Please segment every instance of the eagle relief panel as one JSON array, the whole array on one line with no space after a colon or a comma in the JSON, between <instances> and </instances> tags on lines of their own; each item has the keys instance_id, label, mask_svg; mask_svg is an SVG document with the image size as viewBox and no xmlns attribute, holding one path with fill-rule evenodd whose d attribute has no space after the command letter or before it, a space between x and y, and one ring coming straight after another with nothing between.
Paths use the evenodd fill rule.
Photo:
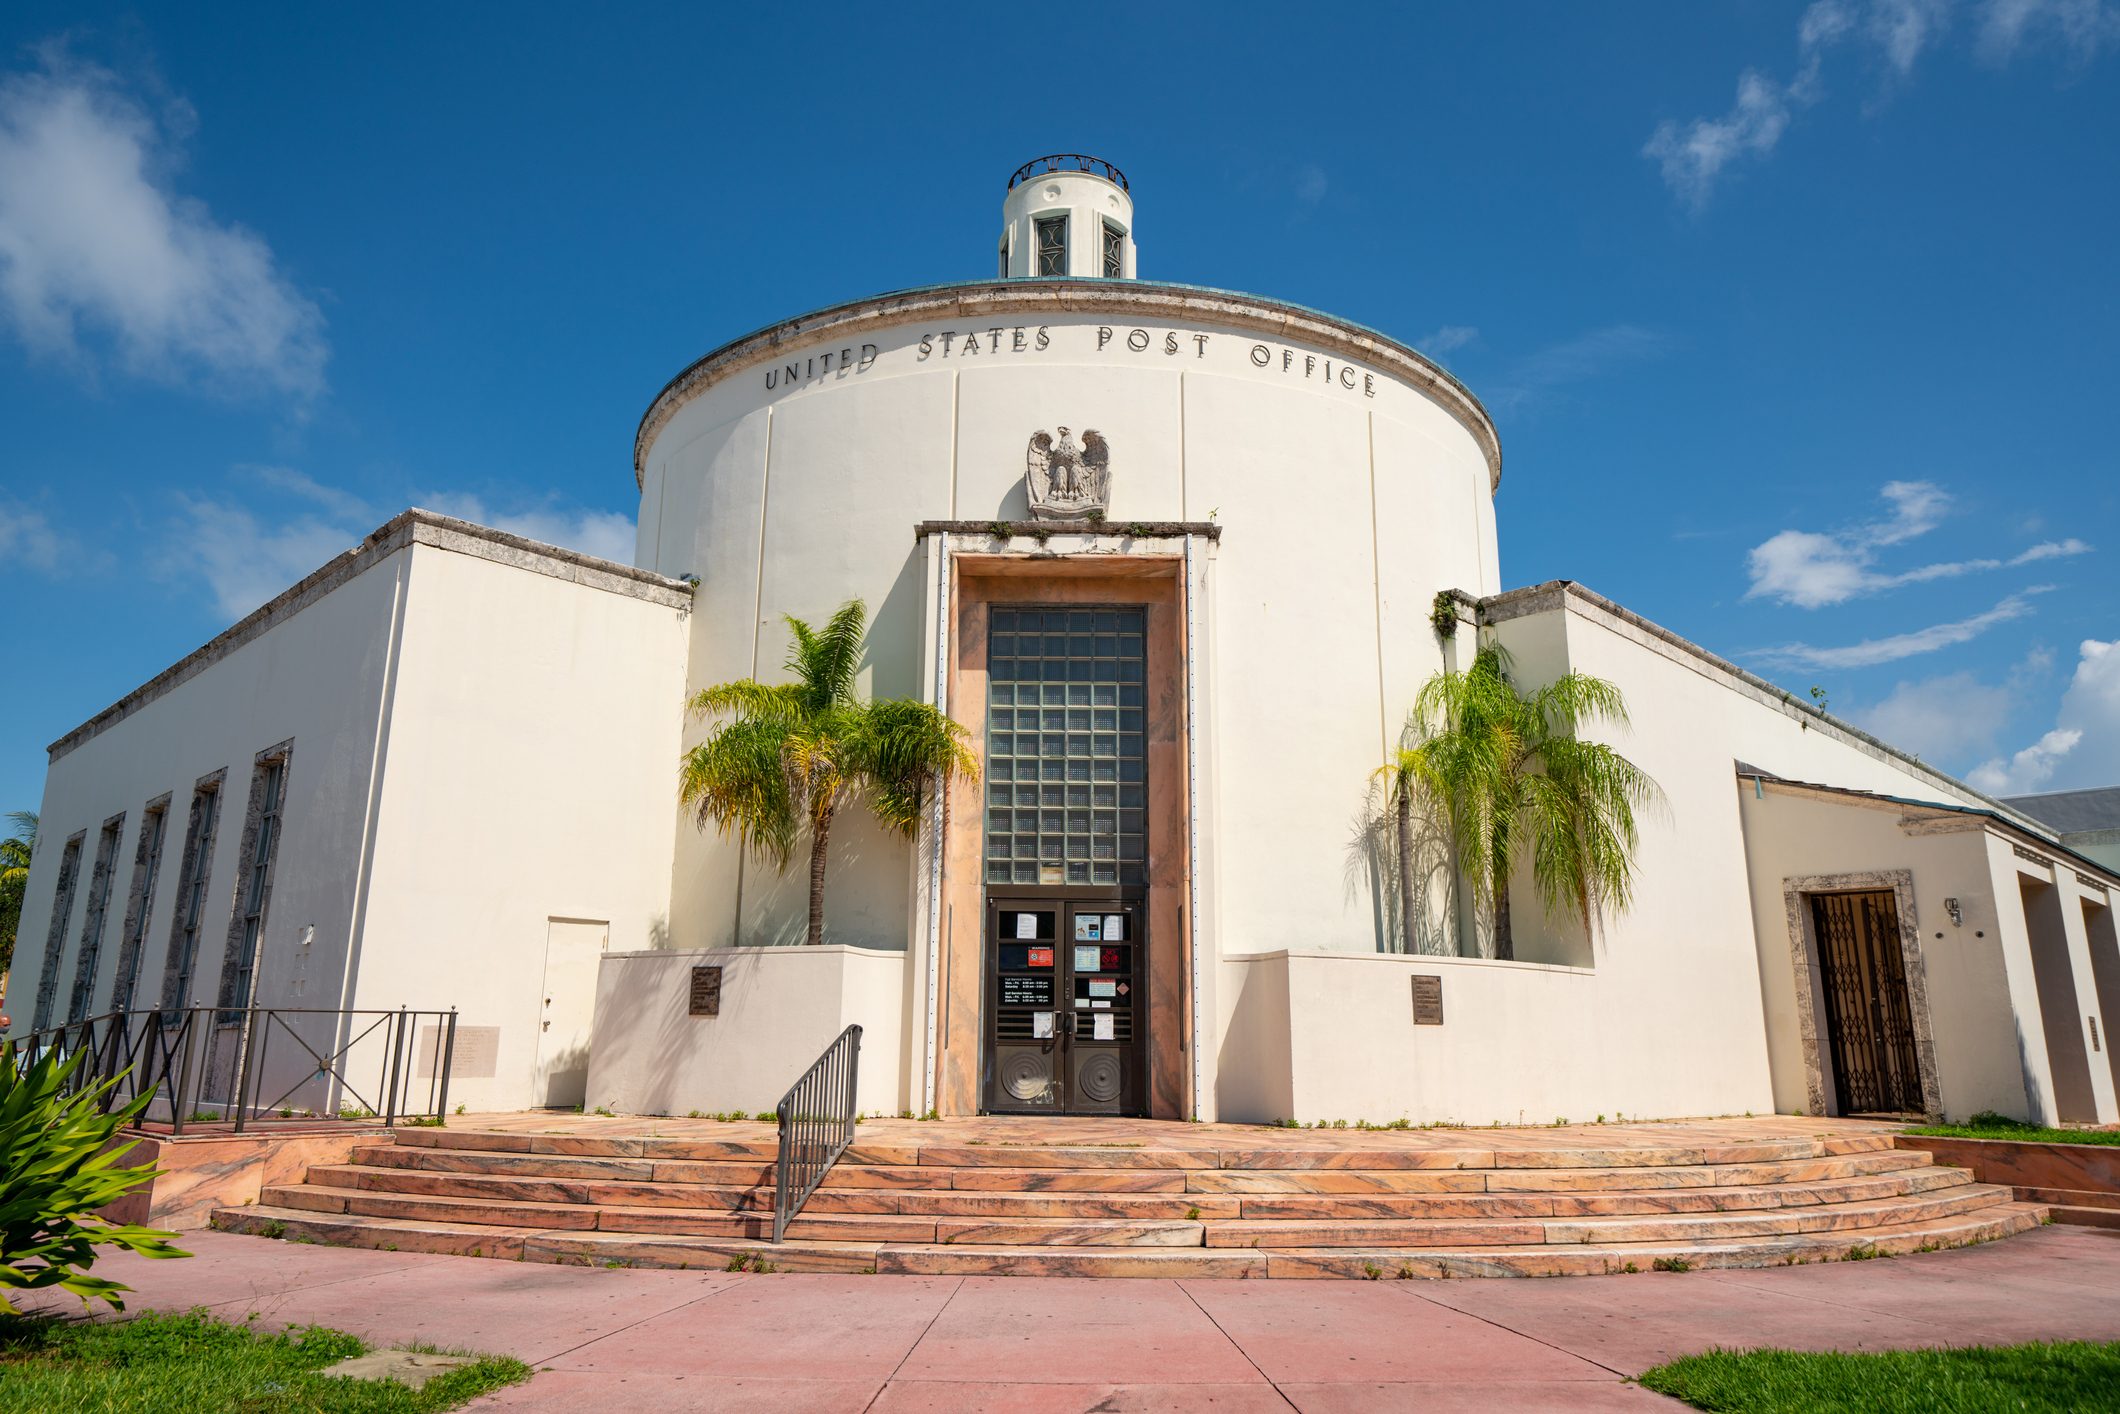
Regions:
<instances>
[{"instance_id":1,"label":"eagle relief panel","mask_svg":"<svg viewBox=\"0 0 2120 1414\"><path fill-rule=\"evenodd\" d=\"M1110 482L1110 450L1104 437L1095 429L1084 430L1079 444L1068 427L1060 426L1056 436L1042 430L1032 434L1027 451L1026 488L1031 514L1037 518L1074 519L1103 515L1108 509Z\"/></svg>"}]
</instances>

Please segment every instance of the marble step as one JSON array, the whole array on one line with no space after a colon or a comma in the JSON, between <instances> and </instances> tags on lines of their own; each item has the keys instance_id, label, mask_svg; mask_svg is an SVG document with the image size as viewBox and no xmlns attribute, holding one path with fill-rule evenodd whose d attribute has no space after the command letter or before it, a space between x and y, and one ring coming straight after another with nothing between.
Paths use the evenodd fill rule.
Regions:
<instances>
[{"instance_id":1,"label":"marble step","mask_svg":"<svg viewBox=\"0 0 2120 1414\"><path fill-rule=\"evenodd\" d=\"M1944 1217L2012 1201L2008 1188L1967 1183L1932 1194L1871 1201L1825 1204L1780 1211L1706 1215L1678 1214L1549 1220L1416 1219L1352 1221L1239 1221L1206 1223L1206 1245L1213 1247L1369 1247L1390 1248L1705 1240L1859 1229Z\"/></svg>"},{"instance_id":2,"label":"marble step","mask_svg":"<svg viewBox=\"0 0 2120 1414\"><path fill-rule=\"evenodd\" d=\"M1856 1233L1801 1234L1698 1242L1619 1243L1479 1248L1274 1249L1263 1251L1271 1278L1388 1279L1592 1276L1656 1272L1661 1261L1674 1270L1761 1268L1876 1257L1897 1257L1994 1241L2035 1228L2046 1219L2044 1207L2009 1202L1969 1214L1879 1227Z\"/></svg>"},{"instance_id":3,"label":"marble step","mask_svg":"<svg viewBox=\"0 0 2120 1414\"><path fill-rule=\"evenodd\" d=\"M2018 1186L2015 1190L2017 1198L2022 1201L2059 1206L2120 1210L2120 1191L2044 1188Z\"/></svg>"},{"instance_id":4,"label":"marble step","mask_svg":"<svg viewBox=\"0 0 2120 1414\"><path fill-rule=\"evenodd\" d=\"M1730 1188L1654 1188L1644 1191L1456 1193L1145 1194L1126 1192L852 1189L821 1188L806 1202L805 1213L853 1213L972 1217L1169 1218L1204 1219L1515 1218L1757 1210L1875 1199L1957 1186L1971 1181L1965 1170L1908 1164L1880 1175ZM307 1182L313 1187L472 1200L770 1213L772 1189L512 1177L347 1165L319 1165L309 1171Z\"/></svg>"},{"instance_id":5,"label":"marble step","mask_svg":"<svg viewBox=\"0 0 2120 1414\"><path fill-rule=\"evenodd\" d=\"M2052 1205L2050 1209L2052 1221L2071 1225L2097 1228L2120 1232L2120 1209L2103 1206Z\"/></svg>"},{"instance_id":6,"label":"marble step","mask_svg":"<svg viewBox=\"0 0 2120 1414\"><path fill-rule=\"evenodd\" d=\"M373 1217L507 1228L591 1231L610 1233L759 1238L771 1236L772 1211L742 1212L700 1209L642 1208L450 1198L303 1185L272 1185L262 1190L259 1202L266 1207L359 1217ZM790 1222L789 1236L803 1240L944 1243L959 1241L1075 1246L1202 1246L1202 1223L1175 1215L1160 1217L1064 1214L1030 1218L821 1213L807 1207Z\"/></svg>"},{"instance_id":7,"label":"marble step","mask_svg":"<svg viewBox=\"0 0 2120 1414\"><path fill-rule=\"evenodd\" d=\"M2001 1203L1969 1214L1879 1226L1856 1233L1801 1234L1711 1241L1413 1248L1247 1249L1180 1247L1090 1247L801 1241L774 1244L749 1239L474 1226L446 1222L328 1215L267 1205L216 1210L213 1225L222 1230L351 1246L557 1263L719 1270L737 1262L768 1264L772 1270L946 1274L1317 1278L1532 1276L1650 1271L1659 1260L1692 1268L1776 1266L1862 1255L1899 1255L1992 1240L2037 1226L2047 1211L2037 1204Z\"/></svg>"},{"instance_id":8,"label":"marble step","mask_svg":"<svg viewBox=\"0 0 2120 1414\"><path fill-rule=\"evenodd\" d=\"M769 1241L485 1227L440 1222L367 1217L332 1217L311 1212L263 1206L216 1209L212 1221L218 1230L317 1242L332 1245L578 1265L634 1266L700 1270L722 1270L739 1257L783 1271L868 1272L875 1270L876 1242Z\"/></svg>"}]
</instances>

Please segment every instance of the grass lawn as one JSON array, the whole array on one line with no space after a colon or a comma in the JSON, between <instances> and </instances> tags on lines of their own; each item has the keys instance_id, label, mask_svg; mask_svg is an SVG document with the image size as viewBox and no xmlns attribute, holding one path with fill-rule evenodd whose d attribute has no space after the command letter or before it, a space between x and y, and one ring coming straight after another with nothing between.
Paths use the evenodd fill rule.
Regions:
<instances>
[{"instance_id":1,"label":"grass lawn","mask_svg":"<svg viewBox=\"0 0 2120 1414\"><path fill-rule=\"evenodd\" d=\"M1643 1373L1640 1384L1701 1409L1736 1414L1778 1414L1782 1411L1861 1411L1865 1414L1982 1414L1988 1411L2075 1411L2120 1410L2120 1343L2069 1342L2002 1347L1845 1354L1777 1351L1716 1352L1680 1359Z\"/></svg>"},{"instance_id":2,"label":"grass lawn","mask_svg":"<svg viewBox=\"0 0 2120 1414\"><path fill-rule=\"evenodd\" d=\"M0 1316L0 1412L16 1414L204 1414L208 1411L244 1411L248 1414L414 1414L453 1409L483 1393L529 1378L530 1368L514 1359L491 1357L432 1378L419 1392L395 1381L324 1377L318 1370L367 1351L369 1346L353 1335L318 1327L269 1332L219 1321L197 1311L93 1322Z\"/></svg>"},{"instance_id":3,"label":"grass lawn","mask_svg":"<svg viewBox=\"0 0 2120 1414\"><path fill-rule=\"evenodd\" d=\"M1911 1135L2025 1142L2106 1145L2120 1145L2120 1130L2087 1130L2048 1128L1998 1117L1982 1115L1962 1124L1943 1124L1912 1127L1903 1132Z\"/></svg>"}]
</instances>

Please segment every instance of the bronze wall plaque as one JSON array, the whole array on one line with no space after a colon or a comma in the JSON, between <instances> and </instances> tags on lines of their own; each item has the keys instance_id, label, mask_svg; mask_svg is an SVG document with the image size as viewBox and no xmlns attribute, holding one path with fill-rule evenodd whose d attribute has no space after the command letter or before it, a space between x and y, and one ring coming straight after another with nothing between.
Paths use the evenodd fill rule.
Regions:
<instances>
[{"instance_id":1,"label":"bronze wall plaque","mask_svg":"<svg viewBox=\"0 0 2120 1414\"><path fill-rule=\"evenodd\" d=\"M1441 1025L1444 1021L1441 981L1440 975L1416 974L1411 976L1414 1025Z\"/></svg>"},{"instance_id":2,"label":"bronze wall plaque","mask_svg":"<svg viewBox=\"0 0 2120 1414\"><path fill-rule=\"evenodd\" d=\"M690 970L689 1015L711 1017L718 1016L723 970L720 966L694 966Z\"/></svg>"}]
</instances>

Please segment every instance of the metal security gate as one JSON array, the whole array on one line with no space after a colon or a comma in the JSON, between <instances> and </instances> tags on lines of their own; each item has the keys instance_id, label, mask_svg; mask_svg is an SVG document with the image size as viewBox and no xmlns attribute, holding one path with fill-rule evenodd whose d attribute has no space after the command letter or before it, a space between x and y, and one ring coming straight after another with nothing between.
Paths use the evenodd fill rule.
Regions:
<instances>
[{"instance_id":1,"label":"metal security gate","mask_svg":"<svg viewBox=\"0 0 2120 1414\"><path fill-rule=\"evenodd\" d=\"M1889 891L1814 895L1810 896L1829 1044L1840 1114L1921 1113L1923 1101L1895 896Z\"/></svg>"}]
</instances>

